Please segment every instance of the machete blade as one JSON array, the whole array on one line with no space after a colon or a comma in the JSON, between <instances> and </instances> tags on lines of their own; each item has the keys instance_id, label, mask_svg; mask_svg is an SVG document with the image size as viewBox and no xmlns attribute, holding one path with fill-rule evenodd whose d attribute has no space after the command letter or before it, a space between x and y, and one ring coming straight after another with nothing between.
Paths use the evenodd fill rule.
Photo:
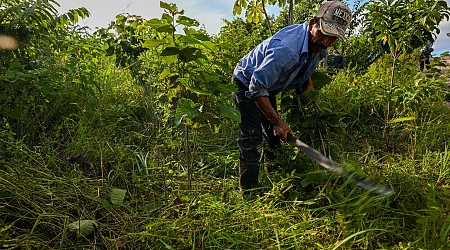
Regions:
<instances>
[{"instance_id":1,"label":"machete blade","mask_svg":"<svg viewBox=\"0 0 450 250\"><path fill-rule=\"evenodd\" d=\"M288 134L287 140L290 142L302 151L302 152L325 168L337 174L342 175L348 178L359 186L365 189L376 192L376 193L384 195L388 195L394 192L381 185L373 182L366 178L360 176L356 176L348 172L339 164L331 160L316 150L310 147L305 143L295 138L292 134Z\"/></svg>"}]
</instances>

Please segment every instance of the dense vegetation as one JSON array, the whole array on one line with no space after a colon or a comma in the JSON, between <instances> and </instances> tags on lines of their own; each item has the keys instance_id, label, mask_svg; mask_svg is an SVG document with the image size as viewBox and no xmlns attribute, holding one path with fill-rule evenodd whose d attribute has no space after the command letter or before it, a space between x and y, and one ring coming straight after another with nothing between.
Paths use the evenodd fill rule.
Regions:
<instances>
[{"instance_id":1,"label":"dense vegetation","mask_svg":"<svg viewBox=\"0 0 450 250\"><path fill-rule=\"evenodd\" d=\"M240 56L288 22L287 8L276 18L270 18L271 26L240 19L228 20L217 36L211 36L174 4L160 2L165 12L161 18L147 20L135 15L120 15L107 27L91 32L77 25L78 19L89 16L88 10L80 8L61 15L55 9L56 1L1 1L0 32L19 39L20 49L0 52L0 248L5 249L364 249L450 249L450 110L444 102L450 99L445 82L450 76L440 58L433 58L432 69L420 72L418 62L420 47L433 37L441 20L450 16L445 1L417 0L379 1L358 5L354 19L366 25L347 40L336 44L346 57L347 67L336 74L329 74L321 67L314 76L319 90L299 96L288 93L280 95L281 113L300 139L345 166L393 189L393 195L381 196L360 188L345 178L330 173L287 144L283 144L285 154L278 160L283 169L273 173L261 173L261 188L251 196L243 196L237 189L237 170L238 156L236 138L239 116L231 100L234 87L230 80L233 67ZM307 21L311 5L304 1L295 1L294 22ZM318 99L318 109L309 104L312 98ZM286 1L271 1L284 5Z\"/></svg>"}]
</instances>

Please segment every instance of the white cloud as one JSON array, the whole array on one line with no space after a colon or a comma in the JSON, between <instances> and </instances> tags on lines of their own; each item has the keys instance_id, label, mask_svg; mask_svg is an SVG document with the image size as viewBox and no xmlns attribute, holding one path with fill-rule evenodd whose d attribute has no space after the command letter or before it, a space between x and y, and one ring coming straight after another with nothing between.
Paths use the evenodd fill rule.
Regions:
<instances>
[{"instance_id":1,"label":"white cloud","mask_svg":"<svg viewBox=\"0 0 450 250\"><path fill-rule=\"evenodd\" d=\"M123 13L128 13L142 16L146 18L160 17L163 12L159 5L159 1L130 1L132 2L117 0L75 0L77 1L69 0L57 0L61 7L57 8L60 13L64 13L71 9L86 7L91 14L89 18L79 21L80 25L88 26L93 29L96 27L105 27L112 21L116 19L116 15Z\"/></svg>"},{"instance_id":2,"label":"white cloud","mask_svg":"<svg viewBox=\"0 0 450 250\"><path fill-rule=\"evenodd\" d=\"M221 28L225 23L221 20L225 18L230 19L232 10L230 6L225 6L228 5L220 1L209 1L201 0L189 1L185 1L177 0L176 3L179 9L184 9L184 14L188 17L196 19L202 25L204 25L209 34L218 34Z\"/></svg>"},{"instance_id":3,"label":"white cloud","mask_svg":"<svg viewBox=\"0 0 450 250\"><path fill-rule=\"evenodd\" d=\"M142 16L147 19L156 18L160 18L163 11L160 7L159 1L151 0L136 0L131 2L118 0L79 0L75 1L69 0L59 0L61 7L57 9L61 13L67 12L70 9L85 7L90 11L91 16L85 20L80 20L79 25L88 26L93 29L96 27L106 27L111 21L115 20L115 15L122 13L128 13ZM230 19L231 17L234 0L228 0L224 1L216 0L192 0L188 1L184 0L173 0L171 1L163 1L169 3L175 3L180 11L183 9L186 16L196 19L199 23L204 25L209 34L217 34L223 24L222 18Z\"/></svg>"},{"instance_id":4,"label":"white cloud","mask_svg":"<svg viewBox=\"0 0 450 250\"><path fill-rule=\"evenodd\" d=\"M433 45L433 47L436 53L441 53L446 51L450 51L450 37L446 35L448 34L446 33L450 33L450 21L447 21L443 22L439 25L440 33L438 36L438 37Z\"/></svg>"},{"instance_id":5,"label":"white cloud","mask_svg":"<svg viewBox=\"0 0 450 250\"><path fill-rule=\"evenodd\" d=\"M446 35L448 34L446 33L450 33L450 21L445 19L440 23L440 24L438 28L440 29L440 33L437 38L433 46L434 49L436 54L439 54L446 51L450 51L450 37ZM446 0L448 6L450 6L450 0Z\"/></svg>"}]
</instances>

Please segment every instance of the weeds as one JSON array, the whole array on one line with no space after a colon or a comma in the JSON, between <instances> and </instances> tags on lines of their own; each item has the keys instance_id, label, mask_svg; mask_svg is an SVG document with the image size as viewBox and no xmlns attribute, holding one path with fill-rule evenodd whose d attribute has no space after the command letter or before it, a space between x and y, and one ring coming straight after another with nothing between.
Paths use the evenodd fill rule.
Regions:
<instances>
[{"instance_id":1,"label":"weeds","mask_svg":"<svg viewBox=\"0 0 450 250\"><path fill-rule=\"evenodd\" d=\"M150 86L138 84L128 70L115 66L107 57L98 61L97 75L91 76L98 86L82 95L73 84L73 75L66 75L60 86L61 96L52 96L57 103L53 117L45 125L29 124L24 128L18 128L32 117L16 122L8 116L2 116L0 133L0 248L15 249L329 249L449 249L450 217L449 197L450 154L448 148L450 110L442 105L441 80L433 74L429 76L411 75L412 59L400 57L398 72L398 88L394 89L392 117L403 118L392 124L391 135L395 150L386 150L383 136L385 95L390 72L379 70L392 63L386 58L379 61L362 76L350 70L342 71L333 77L333 81L318 93L320 111L303 105L297 118L291 111L284 110L301 137L316 149L358 173L362 173L394 190L391 196L380 196L359 188L347 179L330 173L287 144L283 144L284 155L278 158L281 168L273 173L262 173L260 187L252 196L243 196L237 189L237 169L236 122L215 117L221 123L190 124L189 134L173 124L163 96ZM32 138L26 133L36 126L38 132ZM150 79L148 85L157 84L157 79Z\"/></svg>"}]
</instances>

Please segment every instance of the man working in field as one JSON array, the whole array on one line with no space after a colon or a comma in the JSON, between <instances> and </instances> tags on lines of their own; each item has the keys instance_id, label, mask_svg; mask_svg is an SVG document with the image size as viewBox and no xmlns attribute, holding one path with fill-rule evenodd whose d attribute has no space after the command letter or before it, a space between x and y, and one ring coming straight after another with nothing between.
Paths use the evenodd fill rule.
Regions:
<instances>
[{"instance_id":1,"label":"man working in field","mask_svg":"<svg viewBox=\"0 0 450 250\"><path fill-rule=\"evenodd\" d=\"M241 115L241 123L239 127L238 143L240 154L239 177L239 186L241 191L253 188L258 185L258 179L260 162L260 155L258 148L264 136L272 149L280 146L280 138L286 141L291 129L280 117L277 112L275 95L285 89L296 89L315 90L311 77L320 62L327 55L327 48L335 42L338 37L345 38L345 31L350 25L352 13L346 4L338 1L330 1L323 4L316 15L308 22L289 26L284 28L257 46L240 60L233 73L233 80L238 87L238 91L232 96Z\"/></svg>"}]
</instances>

